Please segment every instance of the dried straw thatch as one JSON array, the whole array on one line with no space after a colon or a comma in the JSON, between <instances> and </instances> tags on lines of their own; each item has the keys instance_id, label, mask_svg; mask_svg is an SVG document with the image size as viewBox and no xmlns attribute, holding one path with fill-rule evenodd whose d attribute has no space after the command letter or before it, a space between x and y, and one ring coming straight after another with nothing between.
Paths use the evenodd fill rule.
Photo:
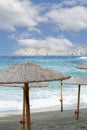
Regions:
<instances>
[{"instance_id":1,"label":"dried straw thatch","mask_svg":"<svg viewBox=\"0 0 87 130\"><path fill-rule=\"evenodd\" d=\"M87 63L84 63L78 66L76 67L79 69L87 69Z\"/></svg>"},{"instance_id":2,"label":"dried straw thatch","mask_svg":"<svg viewBox=\"0 0 87 130\"><path fill-rule=\"evenodd\" d=\"M23 63L21 64L16 64L10 67L8 68L10 69L5 70L0 73L0 84L4 84L7 83L5 84L16 83L26 83L39 82L50 81L57 80L61 80L65 79L70 78L70 76L62 73L60 72L55 71L50 69L44 68L38 65L31 63Z\"/></svg>"},{"instance_id":3,"label":"dried straw thatch","mask_svg":"<svg viewBox=\"0 0 87 130\"><path fill-rule=\"evenodd\" d=\"M87 78L79 77L72 77L72 78L64 80L63 83L66 84L79 85L87 85Z\"/></svg>"},{"instance_id":4,"label":"dried straw thatch","mask_svg":"<svg viewBox=\"0 0 87 130\"><path fill-rule=\"evenodd\" d=\"M47 83L41 82L36 83L38 82L34 83L36 82L32 83L28 83L30 84L27 86L32 87L36 87L34 88L39 87L41 88L42 87L47 87L49 85L45 84ZM24 84L0 84L1 86L14 87L24 87Z\"/></svg>"}]
</instances>

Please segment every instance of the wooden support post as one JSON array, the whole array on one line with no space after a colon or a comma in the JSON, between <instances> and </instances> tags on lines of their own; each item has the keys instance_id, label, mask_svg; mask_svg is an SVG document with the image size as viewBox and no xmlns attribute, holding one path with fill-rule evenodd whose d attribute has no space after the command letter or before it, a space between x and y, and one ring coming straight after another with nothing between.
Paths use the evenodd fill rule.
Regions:
<instances>
[{"instance_id":1,"label":"wooden support post","mask_svg":"<svg viewBox=\"0 0 87 130\"><path fill-rule=\"evenodd\" d=\"M27 130L31 130L30 115L30 109L29 96L29 90L28 83L25 83L25 89L26 93L25 97L26 103L26 122L27 120L26 124Z\"/></svg>"},{"instance_id":2,"label":"wooden support post","mask_svg":"<svg viewBox=\"0 0 87 130\"><path fill-rule=\"evenodd\" d=\"M77 107L76 120L80 119L79 118L79 112L80 100L80 85L78 85L78 96Z\"/></svg>"},{"instance_id":3,"label":"wooden support post","mask_svg":"<svg viewBox=\"0 0 87 130\"><path fill-rule=\"evenodd\" d=\"M24 83L23 94L23 120L27 120L25 118L25 105L26 107L25 102L25 97L26 93L25 89L25 85ZM25 123L23 123L23 129L21 130L25 130Z\"/></svg>"},{"instance_id":4,"label":"wooden support post","mask_svg":"<svg viewBox=\"0 0 87 130\"><path fill-rule=\"evenodd\" d=\"M61 107L61 112L63 112L63 99L62 88L62 84L63 86L62 81L61 79L60 86L60 95L61 99L60 97Z\"/></svg>"}]
</instances>

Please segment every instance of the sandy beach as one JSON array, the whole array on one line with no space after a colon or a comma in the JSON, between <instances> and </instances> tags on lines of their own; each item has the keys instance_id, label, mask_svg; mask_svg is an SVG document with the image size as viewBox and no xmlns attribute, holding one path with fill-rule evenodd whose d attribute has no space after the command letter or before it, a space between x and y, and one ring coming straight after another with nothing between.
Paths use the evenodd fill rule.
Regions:
<instances>
[{"instance_id":1,"label":"sandy beach","mask_svg":"<svg viewBox=\"0 0 87 130\"><path fill-rule=\"evenodd\" d=\"M64 110L64 112L56 111L43 112L35 113L31 113L31 130L87 130L87 111L85 108L83 111L82 109L79 116L79 120L77 120L75 119L75 115L73 110ZM19 122L20 118L22 118L22 115L14 115L12 114L8 115L4 114L0 114L0 130L22 130L22 126Z\"/></svg>"}]
</instances>

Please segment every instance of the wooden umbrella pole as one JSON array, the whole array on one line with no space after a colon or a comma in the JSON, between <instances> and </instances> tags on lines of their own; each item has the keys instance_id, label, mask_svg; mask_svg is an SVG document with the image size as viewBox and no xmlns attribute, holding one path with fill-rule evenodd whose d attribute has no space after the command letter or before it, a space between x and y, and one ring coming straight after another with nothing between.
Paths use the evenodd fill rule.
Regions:
<instances>
[{"instance_id":1,"label":"wooden umbrella pole","mask_svg":"<svg viewBox=\"0 0 87 130\"><path fill-rule=\"evenodd\" d=\"M60 92L61 100L60 98L61 106L61 112L63 112L63 99L62 88L62 84L63 86L62 81L61 79L60 88Z\"/></svg>"},{"instance_id":2,"label":"wooden umbrella pole","mask_svg":"<svg viewBox=\"0 0 87 130\"><path fill-rule=\"evenodd\" d=\"M79 116L79 112L80 100L80 85L78 85L78 98L77 107L76 118L78 121Z\"/></svg>"},{"instance_id":3,"label":"wooden umbrella pole","mask_svg":"<svg viewBox=\"0 0 87 130\"><path fill-rule=\"evenodd\" d=\"M24 83L23 94L23 120L27 120L25 118L25 97L26 93L25 89L25 85ZM21 130L25 130L25 121L23 124L23 129Z\"/></svg>"},{"instance_id":4,"label":"wooden umbrella pole","mask_svg":"<svg viewBox=\"0 0 87 130\"><path fill-rule=\"evenodd\" d=\"M26 115L27 125L26 123L27 127L27 130L31 130L30 115L30 110L29 97L29 90L28 83L25 83L25 87L26 93L25 97L26 99Z\"/></svg>"}]
</instances>

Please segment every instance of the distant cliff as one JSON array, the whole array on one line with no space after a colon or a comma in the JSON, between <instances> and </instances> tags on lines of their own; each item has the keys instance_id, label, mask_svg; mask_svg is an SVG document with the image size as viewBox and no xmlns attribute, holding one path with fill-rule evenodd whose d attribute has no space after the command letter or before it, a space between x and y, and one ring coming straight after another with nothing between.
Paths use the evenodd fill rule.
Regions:
<instances>
[{"instance_id":1,"label":"distant cliff","mask_svg":"<svg viewBox=\"0 0 87 130\"><path fill-rule=\"evenodd\" d=\"M83 46L81 47L80 47L71 52L71 55L75 55L79 56L83 55L87 55L87 46Z\"/></svg>"},{"instance_id":2,"label":"distant cliff","mask_svg":"<svg viewBox=\"0 0 87 130\"><path fill-rule=\"evenodd\" d=\"M14 54L16 55L18 55L21 56L19 55L24 56L40 56L38 55L46 56L44 55L51 56L57 56L55 55L62 56L67 56L72 55L76 56L87 55L87 46L83 46L85 47L80 47L73 50L65 51L60 51L54 50L50 48L37 48L39 49L33 48L24 48L19 50Z\"/></svg>"}]
</instances>

